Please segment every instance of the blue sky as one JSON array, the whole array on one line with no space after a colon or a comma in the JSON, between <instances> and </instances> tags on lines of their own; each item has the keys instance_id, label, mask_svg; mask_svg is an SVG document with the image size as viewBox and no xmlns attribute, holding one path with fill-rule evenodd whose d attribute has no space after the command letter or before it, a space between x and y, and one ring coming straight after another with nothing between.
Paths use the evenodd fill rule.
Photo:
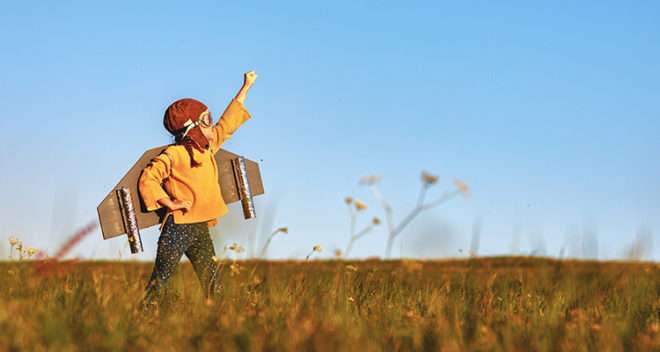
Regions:
<instances>
[{"instance_id":1,"label":"blue sky","mask_svg":"<svg viewBox=\"0 0 660 352\"><path fill-rule=\"evenodd\" d=\"M169 103L184 96L203 100L218 117L240 86L243 72L254 69L260 75L245 104L253 116L224 146L260 163L267 194L257 200L258 221L244 221L236 205L213 232L218 249L228 240L248 244L249 233L265 233L272 227L289 226L289 234L275 238L268 254L274 258L303 257L315 243L324 246L323 257L348 243L348 217L343 198L349 194L370 204L358 227L383 213L368 190L356 184L361 175L382 175L381 189L393 205L398 221L415 205L422 169L440 175L440 185L429 190L430 199L451 188L454 176L469 183L474 197L455 200L420 215L400 236L393 255L412 257L464 257L475 221L481 222L480 254L541 253L555 257L561 251L577 257L622 258L638 232L660 232L660 164L656 161L660 146L660 28L657 23L660 6L655 2L466 2L390 2L337 1L324 3L300 2L194 3L154 2L98 4L79 2L1 4L0 10L0 129L5 133L0 152L1 237L18 236L31 245L54 252L72 231L95 219L97 205L145 149L172 141L162 126L162 113ZM103 240L99 232L94 233L70 254L85 257L153 260L158 232L153 228L142 232L146 253L131 256L122 239ZM355 243L352 257L383 256L386 234L383 226ZM658 235L645 242L646 258L660 259Z\"/></svg>"}]
</instances>

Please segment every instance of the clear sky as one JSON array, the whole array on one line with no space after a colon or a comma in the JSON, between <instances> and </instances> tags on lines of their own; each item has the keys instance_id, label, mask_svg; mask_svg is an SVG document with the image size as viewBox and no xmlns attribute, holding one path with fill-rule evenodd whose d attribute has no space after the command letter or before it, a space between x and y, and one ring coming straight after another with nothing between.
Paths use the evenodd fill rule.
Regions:
<instances>
[{"instance_id":1,"label":"clear sky","mask_svg":"<svg viewBox=\"0 0 660 352\"><path fill-rule=\"evenodd\" d=\"M561 1L378 2L352 1L320 2L113 2L101 5L90 2L4 2L0 7L0 129L3 133L0 154L0 238L15 236L52 254L71 232L96 218L96 206L145 150L172 141L162 126L163 110L174 100L190 96L205 102L218 117L239 88L243 72L253 69L260 75L245 103L253 117L224 146L260 163L267 195L257 198L258 220L244 221L236 205L213 232L218 250L229 240L248 245L249 233L265 233L278 226L289 226L289 234L274 238L268 255L273 258L303 257L315 243L323 246L322 258L348 243L348 217L343 198L349 194L368 203L370 208L359 218L358 229L384 213L368 190L357 185L358 178L372 173L382 176L380 188L392 204L398 221L415 205L422 169L440 175L440 184L429 190L429 200L452 188L453 177L464 179L472 188L473 198L459 198L420 215L402 232L395 245L394 256L439 257L466 256L474 223L481 223L479 254L533 253L583 257L622 258L641 232L646 259L660 260L660 103L660 6L659 2ZM70 256L154 260L158 231L156 227L142 231L145 253L131 256L122 238L103 241L99 230L84 240ZM384 255L386 234L383 226L356 242L351 257ZM0 243L6 257L9 243Z\"/></svg>"}]
</instances>

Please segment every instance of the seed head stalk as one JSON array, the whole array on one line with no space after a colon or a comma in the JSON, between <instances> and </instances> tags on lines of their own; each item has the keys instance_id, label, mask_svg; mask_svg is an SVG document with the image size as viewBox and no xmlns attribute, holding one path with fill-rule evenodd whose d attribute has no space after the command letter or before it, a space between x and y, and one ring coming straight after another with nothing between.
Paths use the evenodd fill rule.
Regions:
<instances>
[{"instance_id":1,"label":"seed head stalk","mask_svg":"<svg viewBox=\"0 0 660 352\"><path fill-rule=\"evenodd\" d=\"M366 211L368 208L367 204L357 199L353 199L353 198L349 196L344 199L345 203L347 204L350 218L349 231L349 242L347 246L346 250L343 254L346 258L351 250L353 245L356 240L368 233L372 230L374 226L380 224L380 220L378 218L374 217L371 224L356 234L355 231L357 216L362 212ZM337 253L341 253L340 251Z\"/></svg>"},{"instance_id":2,"label":"seed head stalk","mask_svg":"<svg viewBox=\"0 0 660 352\"><path fill-rule=\"evenodd\" d=\"M312 251L306 256L305 260L307 261L315 252L319 252L319 254L322 250L321 246L319 245L315 245L312 249Z\"/></svg>"},{"instance_id":3,"label":"seed head stalk","mask_svg":"<svg viewBox=\"0 0 660 352\"><path fill-rule=\"evenodd\" d=\"M346 249L344 253L345 256L348 256L349 253L352 248L353 245L356 240L362 237L368 233L373 229L375 225L371 224L356 234L352 235L350 239Z\"/></svg>"},{"instance_id":4,"label":"seed head stalk","mask_svg":"<svg viewBox=\"0 0 660 352\"><path fill-rule=\"evenodd\" d=\"M280 227L271 233L267 239L265 244L260 254L260 258L264 259L267 249L271 242L273 237L280 232L286 234L288 233L288 227Z\"/></svg>"},{"instance_id":5,"label":"seed head stalk","mask_svg":"<svg viewBox=\"0 0 660 352\"><path fill-rule=\"evenodd\" d=\"M454 182L456 189L449 192L445 192L437 199L431 202L425 204L424 202L427 190L438 181L438 177L426 172L422 172L422 182L416 206L411 211L398 225L394 225L393 213L391 205L386 201L378 187L377 182L362 182L369 187L375 198L379 201L385 212L386 219L388 226L388 239L386 249L386 258L390 258L394 240L413 219L423 211L436 207L461 194L469 196L469 187L462 181L457 179Z\"/></svg>"}]
</instances>

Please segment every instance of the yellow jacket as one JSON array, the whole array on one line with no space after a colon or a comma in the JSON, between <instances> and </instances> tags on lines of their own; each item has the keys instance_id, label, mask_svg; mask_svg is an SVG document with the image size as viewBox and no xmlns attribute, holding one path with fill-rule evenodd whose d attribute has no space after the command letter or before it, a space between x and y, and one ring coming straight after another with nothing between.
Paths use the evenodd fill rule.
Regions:
<instances>
[{"instance_id":1,"label":"yellow jacket","mask_svg":"<svg viewBox=\"0 0 660 352\"><path fill-rule=\"evenodd\" d=\"M193 147L193 158L202 165L191 169L190 156L183 145L170 145L147 165L140 176L138 184L140 194L148 211L152 211L162 207L157 201L163 198L170 198L183 201L188 200L192 202L191 208L184 214L182 210L168 211L163 224L169 215L174 215L174 223L179 224L202 222L207 221L210 228L217 224L217 218L224 215L228 209L222 197L218 180L218 170L214 156L224 142L246 121L252 117L241 103L233 99L213 128L215 135L215 141L211 143L209 149L202 152Z\"/></svg>"}]
</instances>

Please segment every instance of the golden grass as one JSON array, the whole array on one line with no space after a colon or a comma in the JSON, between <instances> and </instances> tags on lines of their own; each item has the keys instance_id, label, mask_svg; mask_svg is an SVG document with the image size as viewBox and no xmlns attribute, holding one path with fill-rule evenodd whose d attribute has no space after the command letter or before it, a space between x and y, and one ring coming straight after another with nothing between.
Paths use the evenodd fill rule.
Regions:
<instances>
[{"instance_id":1,"label":"golden grass","mask_svg":"<svg viewBox=\"0 0 660 352\"><path fill-rule=\"evenodd\" d=\"M75 351L127 350L131 351L156 350L298 351L303 350L337 351L422 350L461 351L611 351L660 349L660 264L647 263L557 261L546 259L509 257L446 261L290 261L286 262L238 261L242 270L235 272L225 270L219 274L220 286L214 301L205 301L189 262L182 263L171 281L172 295L153 315L140 314L139 304L153 264L132 262L77 262L66 267L68 271L48 276L39 276L30 261L0 263L0 350Z\"/></svg>"}]
</instances>

